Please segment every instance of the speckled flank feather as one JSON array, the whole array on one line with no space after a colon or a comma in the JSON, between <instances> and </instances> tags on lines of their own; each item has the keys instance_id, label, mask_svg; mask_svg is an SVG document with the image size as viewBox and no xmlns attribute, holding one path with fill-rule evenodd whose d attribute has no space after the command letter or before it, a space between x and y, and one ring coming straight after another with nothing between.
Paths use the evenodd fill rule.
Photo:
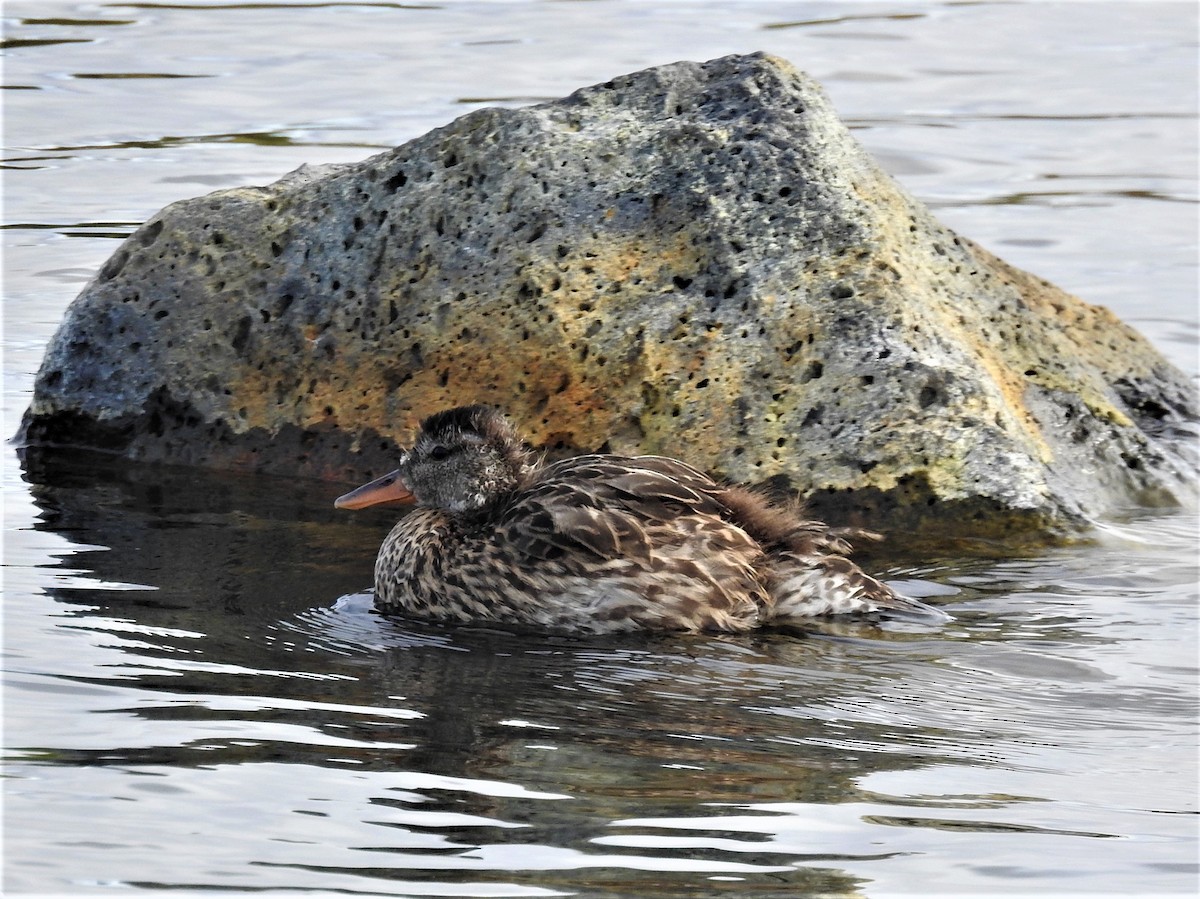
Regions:
<instances>
[{"instance_id":1,"label":"speckled flank feather","mask_svg":"<svg viewBox=\"0 0 1200 899\"><path fill-rule=\"evenodd\" d=\"M499 442L492 457L509 461L512 482L471 514L422 507L400 520L382 546L375 568L377 606L382 610L449 622L493 622L586 633L653 630L737 632L824 615L893 610L945 617L934 609L901 597L844 557L849 548L841 534L743 488L722 486L687 464L666 458L587 455L543 466L514 445L512 432L491 422L492 411L473 406L471 415L454 410L427 421L413 453L440 451L456 440L469 446ZM449 474L423 475L420 460L408 460L412 491L421 497L421 476L452 483ZM488 477L503 481L489 461Z\"/></svg>"}]
</instances>

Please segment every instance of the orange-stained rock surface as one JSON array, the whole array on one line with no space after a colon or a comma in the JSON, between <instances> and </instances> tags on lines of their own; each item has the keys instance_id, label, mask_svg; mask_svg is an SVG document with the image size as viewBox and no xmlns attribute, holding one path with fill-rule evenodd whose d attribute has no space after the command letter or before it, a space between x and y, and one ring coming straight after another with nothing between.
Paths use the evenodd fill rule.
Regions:
<instances>
[{"instance_id":1,"label":"orange-stained rock surface","mask_svg":"<svg viewBox=\"0 0 1200 899\"><path fill-rule=\"evenodd\" d=\"M170 205L129 238L75 301L47 352L20 437L29 444L92 444L138 459L275 471L354 481L388 470L424 415L453 404L484 401L502 406L535 441L555 451L609 450L673 455L730 479L796 488L830 519L953 533L1055 532L1130 504L1187 502L1195 490L1191 463L1180 456L1198 412L1195 388L1138 334L1111 315L1011 266L943 226L881 170L841 124L816 83L780 59L759 54L656 67L525 109L485 109L358 164L303 168L272 185L224 191Z\"/></svg>"}]
</instances>

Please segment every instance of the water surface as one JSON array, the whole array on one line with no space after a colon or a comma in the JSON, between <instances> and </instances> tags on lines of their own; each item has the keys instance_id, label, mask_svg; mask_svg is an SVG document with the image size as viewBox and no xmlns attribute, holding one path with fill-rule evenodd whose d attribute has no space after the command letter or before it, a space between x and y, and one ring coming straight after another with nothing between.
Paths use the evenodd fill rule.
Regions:
<instances>
[{"instance_id":1,"label":"water surface","mask_svg":"<svg viewBox=\"0 0 1200 899\"><path fill-rule=\"evenodd\" d=\"M338 514L330 505L342 485L135 467L85 453L34 453L21 464L11 449L4 455L5 893L322 892L426 896L999 895L1194 894L1197 890L1197 525L1194 511L1131 512L1082 545L1022 554L891 542L868 558L869 568L955 615L946 628L847 626L803 634L578 641L388 621L370 612L370 565L391 513ZM4 433L13 433L46 342L70 300L126 234L166 203L222 187L270 182L301 163L359 160L485 104L524 105L648 65L762 49L784 56L820 79L860 139L948 224L1012 261L1119 312L1189 374L1197 374L1196 13L1193 4L915 3L54 3L5 4Z\"/></svg>"}]
</instances>

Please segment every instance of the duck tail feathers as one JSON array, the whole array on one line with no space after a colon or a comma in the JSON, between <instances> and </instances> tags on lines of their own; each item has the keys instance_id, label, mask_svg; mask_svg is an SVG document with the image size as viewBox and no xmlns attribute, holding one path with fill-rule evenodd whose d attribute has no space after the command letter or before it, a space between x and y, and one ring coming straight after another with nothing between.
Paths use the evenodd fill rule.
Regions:
<instances>
[{"instance_id":1,"label":"duck tail feathers","mask_svg":"<svg viewBox=\"0 0 1200 899\"><path fill-rule=\"evenodd\" d=\"M880 581L867 575L852 562L840 555L812 559L787 558L787 564L778 567L770 585L773 602L771 620L775 623L787 623L812 618L853 614L863 614L919 620L928 623L939 623L950 620L950 616L934 607L898 593Z\"/></svg>"}]
</instances>

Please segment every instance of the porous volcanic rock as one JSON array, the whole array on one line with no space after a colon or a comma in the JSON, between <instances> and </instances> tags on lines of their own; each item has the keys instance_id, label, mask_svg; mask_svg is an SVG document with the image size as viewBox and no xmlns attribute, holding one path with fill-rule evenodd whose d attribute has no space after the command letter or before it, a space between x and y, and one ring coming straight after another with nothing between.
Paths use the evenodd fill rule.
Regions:
<instances>
[{"instance_id":1,"label":"porous volcanic rock","mask_svg":"<svg viewBox=\"0 0 1200 899\"><path fill-rule=\"evenodd\" d=\"M126 240L72 305L47 351L20 437L27 443L98 445L136 459L274 471L350 481L388 470L424 415L450 405L479 401L501 405L541 446L561 450L672 454L729 479L793 488L831 519L955 532L1056 531L1131 503L1174 502L1192 491L1191 464L1177 455L1197 411L1196 388L1141 337L1110 314L1008 264L943 226L878 167L839 121L817 84L779 58L758 54L653 68L581 90L559 101L518 109L484 109L357 164L306 167L266 187L233 189L169 205Z\"/></svg>"}]
</instances>

